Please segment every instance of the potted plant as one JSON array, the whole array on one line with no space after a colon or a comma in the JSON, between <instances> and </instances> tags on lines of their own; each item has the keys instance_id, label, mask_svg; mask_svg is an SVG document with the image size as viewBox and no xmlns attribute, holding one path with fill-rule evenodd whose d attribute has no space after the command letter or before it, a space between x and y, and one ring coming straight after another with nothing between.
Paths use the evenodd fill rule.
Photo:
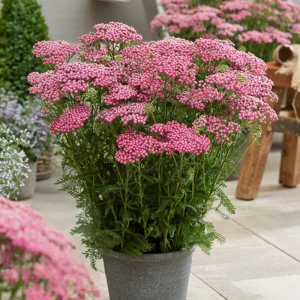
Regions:
<instances>
[{"instance_id":1,"label":"potted plant","mask_svg":"<svg viewBox=\"0 0 300 300\"><path fill-rule=\"evenodd\" d=\"M155 42L144 42L134 29L124 24L112 22L107 24L96 24L93 31L80 37L81 46L75 46L63 41L45 41L37 43L34 48L34 53L53 66L53 70L45 73L33 73L27 78L32 85L30 92L42 98L50 120L50 128L56 139L62 158L63 176L61 181L63 189L75 197L80 211L74 232L82 235L82 243L87 247L86 254L94 267L97 259L103 257L110 295L110 299L185 299L193 249L197 245L207 254L215 241L224 239L206 219L207 213L212 210L223 214L224 210L232 214L235 208L222 190L225 178L233 167L233 157L240 155L239 150L248 135L241 133L259 134L261 123L273 121L277 117L267 102L277 100L271 90L272 82L265 77L265 63L253 55L239 51L229 41L199 39L194 42L173 38ZM80 61L70 59L75 55Z\"/></svg>"},{"instance_id":2,"label":"potted plant","mask_svg":"<svg viewBox=\"0 0 300 300\"><path fill-rule=\"evenodd\" d=\"M1 213L0 224L0 294L4 299L19 300L48 300L61 299L68 300L79 299L83 300L87 299L91 299L90 296L98 297L99 293L88 273L84 265L75 258L73 254L74 245L60 232L52 229L48 227L42 217L25 204L13 202L0 196L0 209Z\"/></svg>"},{"instance_id":3,"label":"potted plant","mask_svg":"<svg viewBox=\"0 0 300 300\"><path fill-rule=\"evenodd\" d=\"M23 135L24 131L28 134L27 142L24 142L21 146L25 153L29 161L30 171L18 195L18 199L22 200L30 198L34 192L36 184L36 176L37 160L41 155L49 141L49 132L48 125L44 118L40 105L36 102L32 101L26 101L23 105L19 103L18 98L13 92L10 92L0 88L0 121L8 127L17 138Z\"/></svg>"},{"instance_id":4,"label":"potted plant","mask_svg":"<svg viewBox=\"0 0 300 300\"><path fill-rule=\"evenodd\" d=\"M161 0L160 2L164 9L164 13L157 15L151 23L151 29L160 33L168 32L171 35L183 38L190 40L194 40L200 37L209 38L229 39L235 44L238 49L251 52L260 58L267 62L272 60L272 54L274 50L278 45L283 44L300 43L300 5L284 0L273 0L269 1L265 0L244 1L238 0L230 1L172 0Z\"/></svg>"},{"instance_id":5,"label":"potted plant","mask_svg":"<svg viewBox=\"0 0 300 300\"><path fill-rule=\"evenodd\" d=\"M27 133L23 131L17 138L13 133L5 124L0 124L0 171L1 175L0 182L0 195L1 195L13 200L16 200L19 192L22 186L24 186L24 181L27 178L30 171L28 163L28 159L23 149L28 143L28 139L29 137Z\"/></svg>"}]
</instances>

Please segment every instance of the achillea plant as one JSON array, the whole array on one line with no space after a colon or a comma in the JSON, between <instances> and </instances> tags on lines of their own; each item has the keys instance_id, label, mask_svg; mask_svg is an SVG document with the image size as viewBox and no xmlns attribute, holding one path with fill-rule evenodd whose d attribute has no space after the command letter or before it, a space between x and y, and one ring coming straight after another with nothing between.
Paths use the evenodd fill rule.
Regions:
<instances>
[{"instance_id":1,"label":"achillea plant","mask_svg":"<svg viewBox=\"0 0 300 300\"><path fill-rule=\"evenodd\" d=\"M10 201L0 196L0 209L1 213L0 226L0 298L15 300L68 300L79 299L81 300L90 299L89 296L98 296L99 294L85 268L72 254L73 244L67 240L63 234L47 227L41 216L36 213L27 205Z\"/></svg>"},{"instance_id":2,"label":"achillea plant","mask_svg":"<svg viewBox=\"0 0 300 300\"><path fill-rule=\"evenodd\" d=\"M265 63L251 54L236 50L230 41L199 39L193 42L175 38L168 38L161 41L144 43L134 29L122 23L96 24L93 31L80 37L81 46L75 47L65 42L42 41L34 46L35 55L44 57L46 63L53 63L53 70L45 73L31 73L27 79L33 85L29 92L41 95L51 123L50 127L60 148L64 174L61 181L64 189L76 198L81 213L78 217L78 225L74 232L82 235L82 240L93 263L107 251L111 249L133 255L177 251L198 245L208 253L214 240L223 240L212 224L206 221L206 214L213 209L223 215L224 210L233 213L234 207L222 190L226 178L233 168L233 159L240 155L239 150L248 135L242 133L259 133L260 123L275 121L276 115L268 103L277 99L271 90L272 82L265 77ZM79 62L70 62L73 55L79 57Z\"/></svg>"},{"instance_id":3,"label":"achillea plant","mask_svg":"<svg viewBox=\"0 0 300 300\"><path fill-rule=\"evenodd\" d=\"M0 124L0 175L1 173L0 182L0 195L4 196L10 199L14 200L17 198L20 188L24 185L23 180L27 178L30 170L28 164L28 158L23 150L29 142L29 134L25 131L20 131L18 137L15 136L11 129L4 124Z\"/></svg>"},{"instance_id":4,"label":"achillea plant","mask_svg":"<svg viewBox=\"0 0 300 300\"><path fill-rule=\"evenodd\" d=\"M155 17L151 24L152 30L156 30L161 33L167 32L172 35L190 40L194 40L200 37L211 38L230 39L240 50L249 51L266 61L271 60L273 51L278 44L300 43L300 5L284 0L265 0L243 1L239 0L229 1L212 1L190 0L161 0L160 2L164 8L165 12Z\"/></svg>"}]
</instances>

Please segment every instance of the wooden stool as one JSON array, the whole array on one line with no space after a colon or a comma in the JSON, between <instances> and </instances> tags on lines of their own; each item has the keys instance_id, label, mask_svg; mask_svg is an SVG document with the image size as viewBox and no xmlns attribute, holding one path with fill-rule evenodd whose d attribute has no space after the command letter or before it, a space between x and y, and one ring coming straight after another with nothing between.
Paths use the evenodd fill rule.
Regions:
<instances>
[{"instance_id":1,"label":"wooden stool","mask_svg":"<svg viewBox=\"0 0 300 300\"><path fill-rule=\"evenodd\" d=\"M275 62L267 63L268 68L267 75L274 83L273 91L278 95L279 100L273 107L279 116L279 120L271 126L264 126L263 131L258 143L252 144L245 154L242 163L236 193L236 198L243 200L252 200L257 196L261 183L268 156L272 144L274 132L280 132L284 134L283 139L281 158L280 173L279 181L283 186L290 187L294 187L300 183L300 123L297 119L294 111L292 107L292 102L294 98L295 92L291 87L291 77L275 73L279 67ZM297 98L297 106L298 116L300 116L300 94ZM286 92L287 100L285 106L283 103L285 96Z\"/></svg>"}]
</instances>

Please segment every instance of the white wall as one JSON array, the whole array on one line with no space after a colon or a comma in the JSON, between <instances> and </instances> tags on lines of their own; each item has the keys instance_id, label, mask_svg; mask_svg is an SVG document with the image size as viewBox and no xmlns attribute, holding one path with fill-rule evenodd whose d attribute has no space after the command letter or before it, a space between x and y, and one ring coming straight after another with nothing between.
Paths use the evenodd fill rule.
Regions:
<instances>
[{"instance_id":1,"label":"white wall","mask_svg":"<svg viewBox=\"0 0 300 300\"><path fill-rule=\"evenodd\" d=\"M94 24L103 22L118 21L132 26L141 34L142 34L145 40L159 39L157 35L149 32L150 22L157 13L156 0L36 0L42 5L43 13L46 18L52 40L63 39L68 41L75 42L79 36L87 32L91 31ZM2 0L0 0L0 9L1 7Z\"/></svg>"},{"instance_id":2,"label":"white wall","mask_svg":"<svg viewBox=\"0 0 300 300\"><path fill-rule=\"evenodd\" d=\"M44 14L47 20L48 25L50 29L50 34L52 39L62 39L75 42L77 37L91 30L93 25L97 23L104 22L117 21L125 23L134 27L137 31L143 35L145 40L156 39L155 35L150 33L149 28L149 22L156 13L156 9L155 0L129 0L126 2L119 2L95 0L39 0L40 4L42 5Z\"/></svg>"}]
</instances>

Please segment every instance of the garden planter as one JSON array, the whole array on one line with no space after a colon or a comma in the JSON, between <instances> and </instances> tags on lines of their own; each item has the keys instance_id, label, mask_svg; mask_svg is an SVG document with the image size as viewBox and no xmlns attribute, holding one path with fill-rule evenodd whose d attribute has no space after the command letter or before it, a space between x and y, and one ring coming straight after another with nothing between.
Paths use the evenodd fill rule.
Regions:
<instances>
[{"instance_id":1,"label":"garden planter","mask_svg":"<svg viewBox=\"0 0 300 300\"><path fill-rule=\"evenodd\" d=\"M30 163L30 173L28 174L28 178L26 178L23 182L24 184L25 185L20 188L20 191L18 195L18 200L24 200L28 199L32 197L35 191L36 185L36 178L37 164L36 162L34 163Z\"/></svg>"},{"instance_id":2,"label":"garden planter","mask_svg":"<svg viewBox=\"0 0 300 300\"><path fill-rule=\"evenodd\" d=\"M136 257L131 256L117 252L111 252L104 256L104 263L108 286L109 290L110 300L140 300L144 299L151 300L185 300L187 296L187 292L192 258L194 248L188 251L182 251L158 254L146 254Z\"/></svg>"},{"instance_id":3,"label":"garden planter","mask_svg":"<svg viewBox=\"0 0 300 300\"><path fill-rule=\"evenodd\" d=\"M51 174L51 162L53 154L53 150L54 149L50 148L48 149L47 149L43 152L41 157L38 159L37 164L37 175L36 177L37 181L45 180L46 179L50 178Z\"/></svg>"}]
</instances>

